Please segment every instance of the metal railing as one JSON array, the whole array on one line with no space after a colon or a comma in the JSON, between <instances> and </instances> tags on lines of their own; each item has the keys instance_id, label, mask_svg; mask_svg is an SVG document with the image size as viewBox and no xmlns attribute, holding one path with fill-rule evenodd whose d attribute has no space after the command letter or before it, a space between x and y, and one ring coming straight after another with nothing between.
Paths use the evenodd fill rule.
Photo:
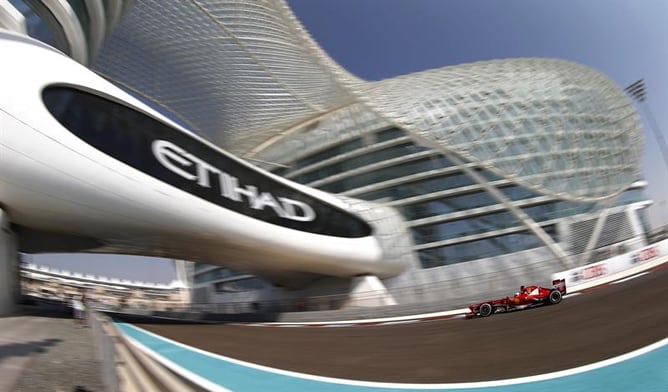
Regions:
<instances>
[{"instance_id":1,"label":"metal railing","mask_svg":"<svg viewBox=\"0 0 668 392\"><path fill-rule=\"evenodd\" d=\"M400 305L387 305L401 312L402 305L413 310L418 306L444 310L448 308L463 306L471 300L471 288L478 288L488 295L496 291L505 292L513 288L507 287L507 279L512 276L526 273L527 269L531 269L534 275L545 276L546 282L551 273L555 272L554 268L540 261L530 265L525 265L509 268L501 272L497 271L482 273L473 276L456 277L426 284L392 288L388 288L389 293L396 298L401 298ZM322 311L339 311L345 306L348 311L352 308L366 308L353 306L346 304L350 299L348 292L336 294L304 296L297 295L285 298L262 300L245 300L220 303L210 303L204 302L172 307L167 311L152 311L151 314L167 316L171 315L195 319L213 320L212 316L218 314L283 313L292 313ZM356 299L360 302L382 299L387 293L374 290L359 292L355 294ZM132 312L132 308L126 308L122 310ZM146 310L137 310L138 312L146 314Z\"/></svg>"},{"instance_id":2,"label":"metal railing","mask_svg":"<svg viewBox=\"0 0 668 392\"><path fill-rule=\"evenodd\" d=\"M454 275L450 278L417 285L413 284L401 287L387 287L388 292L398 301L400 305L388 305L385 312L394 315L413 314L417 311L428 312L453 309L466 306L473 301L478 301L482 292L486 296L507 295L517 288L510 283L521 279L523 284L548 284L551 274L563 270L553 257L535 260L530 264L515 264L502 270L490 271L483 270L463 276ZM259 322L262 315L273 314L284 320L296 317L299 313L306 312L316 320L324 312L331 312L345 313L368 308L349 304L350 297L348 292L323 295L307 295L297 292L284 294L279 298L230 301L222 303L214 302L198 302L180 306L172 306L166 311L125 308L118 311L134 312L139 314L205 321L233 321L233 317L225 319L224 315L248 315L257 314ZM354 297L360 302L369 302L382 299L388 293L373 290L365 292L357 292ZM590 263L629 251L621 248L607 247L597 251L596 257L592 257ZM382 307L374 307L375 312L383 313Z\"/></svg>"},{"instance_id":3,"label":"metal railing","mask_svg":"<svg viewBox=\"0 0 668 392\"><path fill-rule=\"evenodd\" d=\"M105 388L109 392L162 392L171 391L186 392L205 391L205 390L173 372L128 340L128 338L117 329L109 317L99 312L90 312L89 320L98 352L98 358L101 364L101 373Z\"/></svg>"}]
</instances>

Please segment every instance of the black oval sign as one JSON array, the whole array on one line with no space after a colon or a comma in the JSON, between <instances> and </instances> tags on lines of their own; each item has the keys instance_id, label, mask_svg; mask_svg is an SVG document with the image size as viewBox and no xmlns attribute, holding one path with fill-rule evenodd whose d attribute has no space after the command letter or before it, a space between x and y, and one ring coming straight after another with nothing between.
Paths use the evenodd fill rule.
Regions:
<instances>
[{"instance_id":1,"label":"black oval sign","mask_svg":"<svg viewBox=\"0 0 668 392\"><path fill-rule=\"evenodd\" d=\"M369 236L372 230L367 223L355 216L275 180L181 131L173 128L145 114L118 103L85 91L65 86L49 86L42 93L45 105L54 118L75 135L98 150L153 177L217 205L266 222L288 228L319 234L341 237L353 238Z\"/></svg>"}]
</instances>

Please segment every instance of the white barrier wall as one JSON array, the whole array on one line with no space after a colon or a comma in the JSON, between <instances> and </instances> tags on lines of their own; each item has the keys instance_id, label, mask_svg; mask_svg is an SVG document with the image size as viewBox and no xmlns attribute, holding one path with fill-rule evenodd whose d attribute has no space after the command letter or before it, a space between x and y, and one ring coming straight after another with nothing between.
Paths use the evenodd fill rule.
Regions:
<instances>
[{"instance_id":1,"label":"white barrier wall","mask_svg":"<svg viewBox=\"0 0 668 392\"><path fill-rule=\"evenodd\" d=\"M553 274L551 279L565 279L566 283L567 289L603 279L612 275L634 268L657 261L668 256L668 239L660 242L647 246L639 250L610 258L606 260Z\"/></svg>"}]
</instances>

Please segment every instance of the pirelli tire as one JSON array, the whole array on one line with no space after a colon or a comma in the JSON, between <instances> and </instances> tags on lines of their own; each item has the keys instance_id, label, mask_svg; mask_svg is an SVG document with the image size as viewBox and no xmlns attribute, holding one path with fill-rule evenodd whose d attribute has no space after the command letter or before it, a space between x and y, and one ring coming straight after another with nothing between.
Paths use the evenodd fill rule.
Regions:
<instances>
[{"instance_id":1,"label":"pirelli tire","mask_svg":"<svg viewBox=\"0 0 668 392\"><path fill-rule=\"evenodd\" d=\"M562 300L562 293L556 289L552 289L548 296L548 303L552 305L554 305L559 304Z\"/></svg>"},{"instance_id":2,"label":"pirelli tire","mask_svg":"<svg viewBox=\"0 0 668 392\"><path fill-rule=\"evenodd\" d=\"M494 308L491 304L487 303L482 303L484 304L481 304L478 310L479 316L482 317L487 317L494 313Z\"/></svg>"}]
</instances>

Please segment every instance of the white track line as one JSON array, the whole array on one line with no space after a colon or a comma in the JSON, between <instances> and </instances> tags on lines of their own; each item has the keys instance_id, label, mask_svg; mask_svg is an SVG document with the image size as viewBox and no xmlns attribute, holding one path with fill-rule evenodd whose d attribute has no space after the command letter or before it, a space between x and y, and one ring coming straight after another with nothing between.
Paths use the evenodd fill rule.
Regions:
<instances>
[{"instance_id":1,"label":"white track line","mask_svg":"<svg viewBox=\"0 0 668 392\"><path fill-rule=\"evenodd\" d=\"M373 382L344 379L313 375L279 369L243 361L212 353L183 344L142 329L128 323L127 326L175 345L192 350L206 356L212 357L227 362L277 374L320 382L376 388L425 390L444 389L466 389L519 384L548 380L573 375L590 371L631 359L668 345L668 337L657 342L626 354L591 364L575 368L533 376L491 381L458 383L424 384ZM137 341L129 337L128 338L132 343L162 363L181 375L192 377L194 374L147 348ZM195 375L195 379L190 378L192 382L202 381L201 377ZM218 391L227 390L219 386Z\"/></svg>"},{"instance_id":2,"label":"white track line","mask_svg":"<svg viewBox=\"0 0 668 392\"><path fill-rule=\"evenodd\" d=\"M649 272L643 272L623 279L612 282L611 284L616 284L628 281L645 275L649 274Z\"/></svg>"}]
</instances>

